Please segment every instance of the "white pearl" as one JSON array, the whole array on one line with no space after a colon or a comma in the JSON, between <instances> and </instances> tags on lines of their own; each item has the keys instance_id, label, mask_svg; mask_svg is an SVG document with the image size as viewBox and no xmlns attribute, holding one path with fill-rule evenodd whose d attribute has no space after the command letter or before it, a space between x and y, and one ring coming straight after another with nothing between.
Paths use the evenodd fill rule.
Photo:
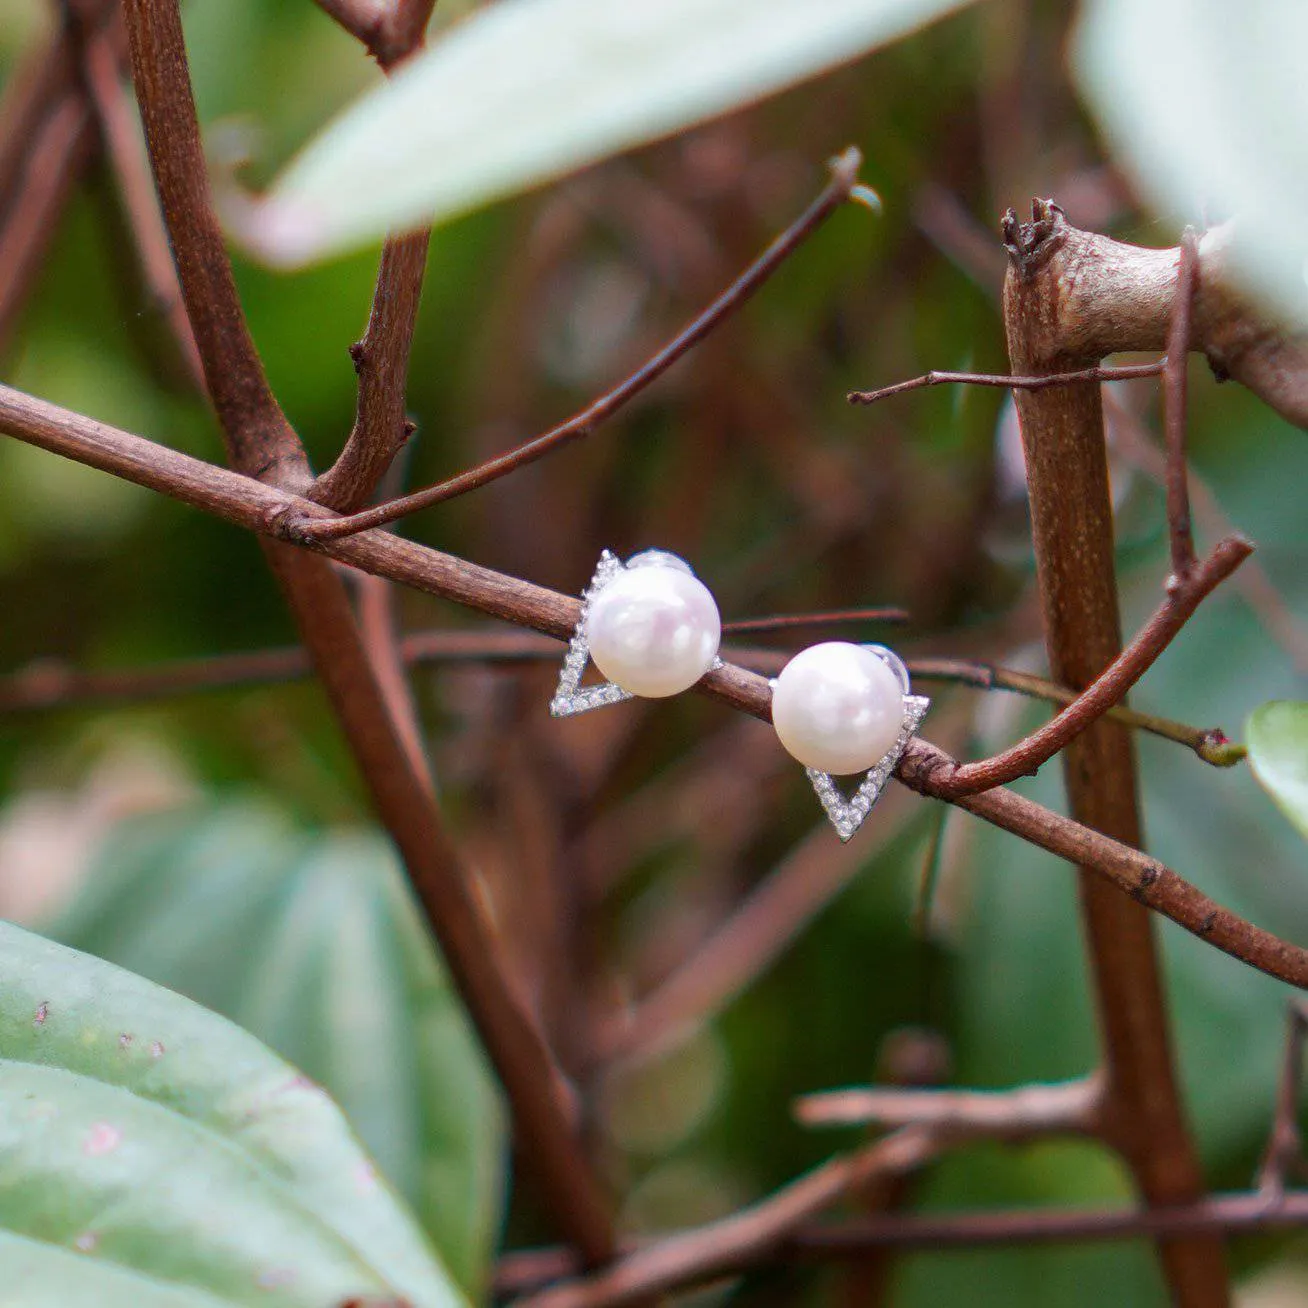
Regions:
<instances>
[{"instance_id":1,"label":"white pearl","mask_svg":"<svg viewBox=\"0 0 1308 1308\"><path fill-rule=\"evenodd\" d=\"M586 628L591 658L604 676L633 695L655 698L672 696L694 685L709 669L718 653L721 631L720 614L711 593L680 558L661 551L648 551L634 558L591 602Z\"/></svg>"},{"instance_id":2,"label":"white pearl","mask_svg":"<svg viewBox=\"0 0 1308 1308\"><path fill-rule=\"evenodd\" d=\"M784 748L803 765L828 773L851 774L870 769L894 746L905 719L904 693L894 670L870 649L845 642L825 642L805 649L786 664L774 683L772 706L773 724Z\"/></svg>"}]
</instances>

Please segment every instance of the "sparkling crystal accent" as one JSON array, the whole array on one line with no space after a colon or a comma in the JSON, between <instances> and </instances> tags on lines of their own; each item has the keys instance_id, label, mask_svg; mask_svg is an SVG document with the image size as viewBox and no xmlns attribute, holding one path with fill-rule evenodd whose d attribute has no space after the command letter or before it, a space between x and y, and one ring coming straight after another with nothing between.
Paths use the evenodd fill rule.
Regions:
<instances>
[{"instance_id":1,"label":"sparkling crystal accent","mask_svg":"<svg viewBox=\"0 0 1308 1308\"><path fill-rule=\"evenodd\" d=\"M589 659L589 644L587 625L591 605L596 595L624 570L624 564L606 548L602 553L589 585L582 593L580 615L564 659L556 691L550 706L551 715L557 718L566 717L633 698L631 694L611 682L585 687L580 687L580 681Z\"/></svg>"},{"instance_id":2,"label":"sparkling crystal accent","mask_svg":"<svg viewBox=\"0 0 1308 1308\"><path fill-rule=\"evenodd\" d=\"M842 842L848 842L863 823L898 762L909 740L916 731L929 708L930 700L923 696L906 695L904 700L905 712L904 722L896 742L877 764L869 770L853 795L846 799L831 774L807 767L806 773L828 817Z\"/></svg>"}]
</instances>

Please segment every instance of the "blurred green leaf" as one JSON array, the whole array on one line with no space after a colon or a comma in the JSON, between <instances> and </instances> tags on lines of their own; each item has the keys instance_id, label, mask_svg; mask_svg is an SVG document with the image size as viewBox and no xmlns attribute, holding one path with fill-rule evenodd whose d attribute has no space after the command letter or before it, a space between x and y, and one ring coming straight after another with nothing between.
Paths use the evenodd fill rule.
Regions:
<instances>
[{"instance_id":1,"label":"blurred green leaf","mask_svg":"<svg viewBox=\"0 0 1308 1308\"><path fill-rule=\"evenodd\" d=\"M1296 0L1262 0L1242 8L1237 22L1223 0L1086 0L1076 45L1076 62L1081 85L1115 151L1155 203L1196 219L1203 213L1237 216L1232 256L1260 292L1298 320L1308 319L1308 234L1298 217L1308 209L1308 139L1300 127L1308 115L1308 83L1303 76L1303 50L1308 47L1308 7Z\"/></svg>"},{"instance_id":2,"label":"blurred green leaf","mask_svg":"<svg viewBox=\"0 0 1308 1308\"><path fill-rule=\"evenodd\" d=\"M80 899L49 934L189 995L247 1027L333 1094L388 1179L412 1203L455 1277L472 1298L482 1294L500 1218L505 1147L498 1094L387 844L369 833L347 833L311 840L267 808L245 802L206 812L187 811L125 825L105 852Z\"/></svg>"},{"instance_id":3,"label":"blurred green leaf","mask_svg":"<svg viewBox=\"0 0 1308 1308\"><path fill-rule=\"evenodd\" d=\"M761 6L746 0L680 0L654 5L609 4L601 0L500 0L473 13L438 43L341 116L290 165L266 200L235 222L253 248L274 263L299 264L382 236L386 231L449 217L762 98L871 50L959 6L967 0L812 0L804 6Z\"/></svg>"},{"instance_id":4,"label":"blurred green leaf","mask_svg":"<svg viewBox=\"0 0 1308 1308\"><path fill-rule=\"evenodd\" d=\"M318 1308L364 1296L401 1295L416 1305L458 1305L463 1300L399 1201L378 1177L334 1103L318 1087L237 1027L176 994L103 962L0 922L0 1254L6 1299L33 1308L89 1301L110 1308L150 1305L267 1305L271 1308Z\"/></svg>"},{"instance_id":5,"label":"blurred green leaf","mask_svg":"<svg viewBox=\"0 0 1308 1308\"><path fill-rule=\"evenodd\" d=\"M1262 705L1250 715L1246 728L1250 764L1257 779L1299 831L1308 839L1308 702L1273 701Z\"/></svg>"}]
</instances>

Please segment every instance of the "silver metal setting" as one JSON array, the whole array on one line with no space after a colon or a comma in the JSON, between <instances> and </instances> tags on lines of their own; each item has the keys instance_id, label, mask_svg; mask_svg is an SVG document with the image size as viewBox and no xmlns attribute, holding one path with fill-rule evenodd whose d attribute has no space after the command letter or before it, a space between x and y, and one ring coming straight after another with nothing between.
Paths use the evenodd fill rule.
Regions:
<instances>
[{"instance_id":1,"label":"silver metal setting","mask_svg":"<svg viewBox=\"0 0 1308 1308\"><path fill-rule=\"evenodd\" d=\"M848 842L860 828L882 791L905 749L930 707L930 698L911 694L908 670L899 656L885 646L870 644L865 646L883 660L895 674L904 692L904 720L897 740L877 764L867 772L853 795L845 797L832 774L807 767L805 771L828 817L842 842ZM775 678L769 683L775 687Z\"/></svg>"},{"instance_id":2,"label":"silver metal setting","mask_svg":"<svg viewBox=\"0 0 1308 1308\"><path fill-rule=\"evenodd\" d=\"M582 688L580 681L590 657L587 624L593 599L625 569L626 565L606 548L602 553L589 585L582 593L579 619L569 643L550 710L552 717L564 718L634 698L631 693L608 681ZM722 658L716 656L709 671L723 667Z\"/></svg>"},{"instance_id":3,"label":"silver metal setting","mask_svg":"<svg viewBox=\"0 0 1308 1308\"><path fill-rule=\"evenodd\" d=\"M923 696L906 695L904 699L905 717L901 732L894 745L872 769L868 771L852 796L845 798L832 775L807 767L806 773L828 817L842 842L848 842L858 830L868 815L903 753L909 739L913 736L929 708L930 700Z\"/></svg>"}]
</instances>

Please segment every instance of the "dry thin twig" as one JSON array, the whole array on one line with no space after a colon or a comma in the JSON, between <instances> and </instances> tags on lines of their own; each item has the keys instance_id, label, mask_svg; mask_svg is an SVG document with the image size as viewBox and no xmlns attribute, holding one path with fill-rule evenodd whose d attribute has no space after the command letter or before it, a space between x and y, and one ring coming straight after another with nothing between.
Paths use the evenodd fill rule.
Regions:
<instances>
[{"instance_id":1,"label":"dry thin twig","mask_svg":"<svg viewBox=\"0 0 1308 1308\"><path fill-rule=\"evenodd\" d=\"M1035 391L1077 383L1129 380L1158 375L1166 370L1166 359L1139 365L1100 366L1040 375L981 374L966 372L932 371L915 378L871 391L854 391L847 396L848 403L858 405L870 405L895 395L944 384L962 384L1016 390Z\"/></svg>"}]
</instances>

